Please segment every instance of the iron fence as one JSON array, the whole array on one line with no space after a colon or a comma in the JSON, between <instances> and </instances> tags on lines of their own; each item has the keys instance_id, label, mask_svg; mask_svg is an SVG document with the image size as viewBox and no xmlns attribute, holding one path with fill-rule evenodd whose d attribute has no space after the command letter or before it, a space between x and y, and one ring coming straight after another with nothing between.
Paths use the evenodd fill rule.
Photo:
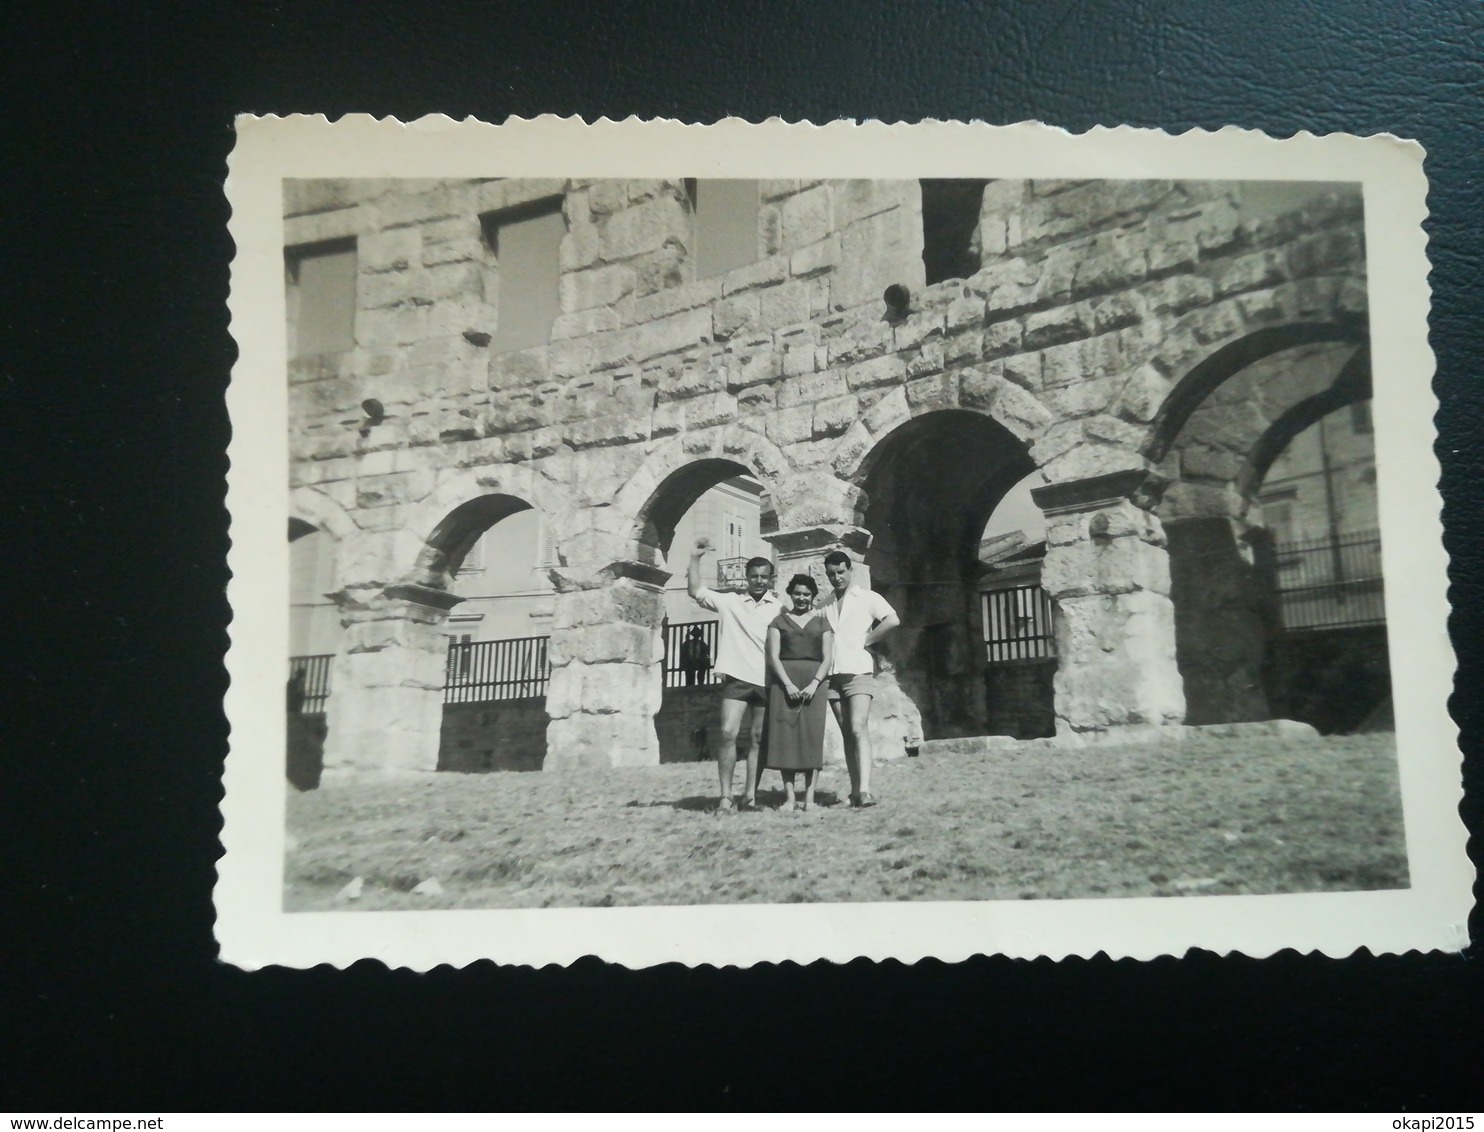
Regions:
<instances>
[{"instance_id":1,"label":"iron fence","mask_svg":"<svg viewBox=\"0 0 1484 1132\"><path fill-rule=\"evenodd\" d=\"M314 714L324 712L326 700L329 694L330 666L333 659L332 653L290 657L287 701L287 709L290 714Z\"/></svg>"},{"instance_id":2,"label":"iron fence","mask_svg":"<svg viewBox=\"0 0 1484 1132\"><path fill-rule=\"evenodd\" d=\"M1369 530L1331 539L1286 542L1274 545L1276 588L1283 628L1292 631L1359 627L1384 623L1384 586L1382 578L1379 531Z\"/></svg>"},{"instance_id":3,"label":"iron fence","mask_svg":"<svg viewBox=\"0 0 1484 1132\"><path fill-rule=\"evenodd\" d=\"M981 595L983 631L988 663L994 664L1023 660L1051 659L1055 657L1054 623L1051 601L1040 585L1029 585L985 592Z\"/></svg>"},{"instance_id":4,"label":"iron fence","mask_svg":"<svg viewBox=\"0 0 1484 1132\"><path fill-rule=\"evenodd\" d=\"M663 683L666 688L709 684L719 682L723 679L713 668L718 640L719 621L714 620L667 624L664 631ZM687 648L687 642L700 642Z\"/></svg>"},{"instance_id":5,"label":"iron fence","mask_svg":"<svg viewBox=\"0 0 1484 1132\"><path fill-rule=\"evenodd\" d=\"M463 703L545 696L549 679L548 636L465 642L450 641L447 657L444 703Z\"/></svg>"}]
</instances>

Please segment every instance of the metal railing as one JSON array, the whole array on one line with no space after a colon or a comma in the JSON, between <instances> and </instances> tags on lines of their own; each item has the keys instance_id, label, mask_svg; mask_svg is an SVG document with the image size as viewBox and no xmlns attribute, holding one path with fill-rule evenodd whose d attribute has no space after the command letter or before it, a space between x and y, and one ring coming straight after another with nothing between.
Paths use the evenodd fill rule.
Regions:
<instances>
[{"instance_id":1,"label":"metal railing","mask_svg":"<svg viewBox=\"0 0 1484 1132\"><path fill-rule=\"evenodd\" d=\"M287 696L287 711L292 714L314 714L323 712L329 692L330 670L333 654L317 654L290 657Z\"/></svg>"},{"instance_id":2,"label":"metal railing","mask_svg":"<svg viewBox=\"0 0 1484 1132\"><path fill-rule=\"evenodd\" d=\"M1040 585L1028 585L1008 589L989 591L982 594L983 632L988 663L993 664L1024 660L1052 659L1056 656L1052 604Z\"/></svg>"},{"instance_id":3,"label":"metal railing","mask_svg":"<svg viewBox=\"0 0 1484 1132\"><path fill-rule=\"evenodd\" d=\"M719 682L723 679L713 668L719 635L719 622L715 620L667 624L664 631L663 686L667 688L710 684ZM687 649L687 641L700 642ZM699 635L693 638L690 633L697 630Z\"/></svg>"},{"instance_id":4,"label":"metal railing","mask_svg":"<svg viewBox=\"0 0 1484 1132\"><path fill-rule=\"evenodd\" d=\"M1379 531L1369 530L1331 539L1305 540L1274 545L1276 590L1284 630L1299 631L1356 627L1383 624L1385 619Z\"/></svg>"},{"instance_id":5,"label":"metal railing","mask_svg":"<svg viewBox=\"0 0 1484 1132\"><path fill-rule=\"evenodd\" d=\"M444 703L464 703L545 696L549 679L548 636L466 642L451 641L448 649L444 693Z\"/></svg>"}]
</instances>

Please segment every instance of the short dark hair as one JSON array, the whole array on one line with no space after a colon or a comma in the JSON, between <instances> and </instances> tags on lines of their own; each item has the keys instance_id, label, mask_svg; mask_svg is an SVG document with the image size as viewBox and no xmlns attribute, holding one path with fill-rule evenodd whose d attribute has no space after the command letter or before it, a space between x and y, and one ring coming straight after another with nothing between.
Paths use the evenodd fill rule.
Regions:
<instances>
[{"instance_id":1,"label":"short dark hair","mask_svg":"<svg viewBox=\"0 0 1484 1132\"><path fill-rule=\"evenodd\" d=\"M761 557L753 557L746 562L745 572L750 572L756 567L765 567L768 569L770 576L774 573L774 568L773 564L769 559Z\"/></svg>"},{"instance_id":2,"label":"short dark hair","mask_svg":"<svg viewBox=\"0 0 1484 1132\"><path fill-rule=\"evenodd\" d=\"M793 576L785 588L785 593L791 593L796 586L805 586L816 598L818 594L818 587L814 578L806 573L798 573Z\"/></svg>"},{"instance_id":3,"label":"short dark hair","mask_svg":"<svg viewBox=\"0 0 1484 1132\"><path fill-rule=\"evenodd\" d=\"M824 566L837 565L842 564L853 568L853 563L848 554L839 550L831 552L824 557Z\"/></svg>"}]
</instances>

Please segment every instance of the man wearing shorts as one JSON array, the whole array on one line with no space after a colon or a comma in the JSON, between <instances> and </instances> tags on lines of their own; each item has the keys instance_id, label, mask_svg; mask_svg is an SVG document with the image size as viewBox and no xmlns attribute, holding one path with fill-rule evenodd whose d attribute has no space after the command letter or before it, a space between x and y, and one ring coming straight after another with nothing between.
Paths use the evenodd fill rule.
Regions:
<instances>
[{"instance_id":1,"label":"man wearing shorts","mask_svg":"<svg viewBox=\"0 0 1484 1132\"><path fill-rule=\"evenodd\" d=\"M773 566L766 558L751 558L746 565L746 593L715 592L701 584L701 559L713 547L705 537L698 539L691 553L687 576L688 593L699 605L719 615L719 642L714 669L725 677L721 706L721 727L716 749L721 794L718 813L729 813L736 808L732 796L737 741L747 708L754 708L747 761L747 775L742 810L756 810L756 786L760 771L761 724L766 706L764 651L768 626L784 608L781 599L772 592Z\"/></svg>"},{"instance_id":2,"label":"man wearing shorts","mask_svg":"<svg viewBox=\"0 0 1484 1132\"><path fill-rule=\"evenodd\" d=\"M824 560L826 575L834 591L822 606L834 633L834 662L830 682L829 702L840 726L851 787L849 802L855 808L871 807L877 803L870 791L872 759L869 719L872 697L875 691L874 659L869 649L900 623L890 604L876 592L851 584L852 561L843 551L833 551Z\"/></svg>"}]
</instances>

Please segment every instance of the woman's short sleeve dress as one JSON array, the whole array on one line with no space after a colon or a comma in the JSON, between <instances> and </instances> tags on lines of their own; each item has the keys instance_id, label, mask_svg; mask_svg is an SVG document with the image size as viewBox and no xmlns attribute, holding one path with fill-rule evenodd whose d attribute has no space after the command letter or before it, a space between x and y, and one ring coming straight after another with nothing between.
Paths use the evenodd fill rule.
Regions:
<instances>
[{"instance_id":1,"label":"woman's short sleeve dress","mask_svg":"<svg viewBox=\"0 0 1484 1132\"><path fill-rule=\"evenodd\" d=\"M767 764L770 769L801 770L822 768L828 699L825 687L820 688L811 703L790 706L783 686L775 681L769 672L767 728ZM802 688L815 677L823 657L823 636L831 630L824 614L815 614L800 627L787 613L778 616L769 626L780 634L780 661L795 687Z\"/></svg>"}]
</instances>

